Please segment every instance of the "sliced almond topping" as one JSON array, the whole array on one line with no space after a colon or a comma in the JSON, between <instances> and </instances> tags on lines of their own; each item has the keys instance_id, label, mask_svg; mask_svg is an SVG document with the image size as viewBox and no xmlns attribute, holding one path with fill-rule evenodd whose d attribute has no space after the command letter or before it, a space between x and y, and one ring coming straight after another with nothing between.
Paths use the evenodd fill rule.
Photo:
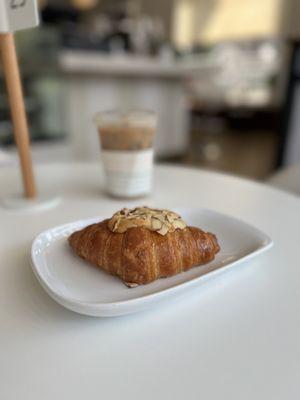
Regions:
<instances>
[{"instance_id":1,"label":"sliced almond topping","mask_svg":"<svg viewBox=\"0 0 300 400\"><path fill-rule=\"evenodd\" d=\"M179 215L168 210L153 209L145 207L138 207L131 210L125 208L114 214L108 223L109 229L114 232L121 233L133 227L144 227L150 230L155 231L160 234L164 235L169 232L173 232L177 229L185 229L186 224Z\"/></svg>"},{"instance_id":2,"label":"sliced almond topping","mask_svg":"<svg viewBox=\"0 0 300 400\"><path fill-rule=\"evenodd\" d=\"M161 221L155 218L152 218L151 223L152 230L156 230L155 231L160 229L162 228L162 224Z\"/></svg>"},{"instance_id":3,"label":"sliced almond topping","mask_svg":"<svg viewBox=\"0 0 300 400\"><path fill-rule=\"evenodd\" d=\"M138 283L124 282L126 286L128 286L130 288L134 288L140 285L136 284Z\"/></svg>"},{"instance_id":4,"label":"sliced almond topping","mask_svg":"<svg viewBox=\"0 0 300 400\"><path fill-rule=\"evenodd\" d=\"M175 220L173 223L174 228L177 229L184 229L186 226L185 222L181 220L177 219L179 220Z\"/></svg>"},{"instance_id":5,"label":"sliced almond topping","mask_svg":"<svg viewBox=\"0 0 300 400\"><path fill-rule=\"evenodd\" d=\"M161 229L157 231L159 234L164 235L168 233L169 229L167 225L165 224L164 223Z\"/></svg>"}]
</instances>

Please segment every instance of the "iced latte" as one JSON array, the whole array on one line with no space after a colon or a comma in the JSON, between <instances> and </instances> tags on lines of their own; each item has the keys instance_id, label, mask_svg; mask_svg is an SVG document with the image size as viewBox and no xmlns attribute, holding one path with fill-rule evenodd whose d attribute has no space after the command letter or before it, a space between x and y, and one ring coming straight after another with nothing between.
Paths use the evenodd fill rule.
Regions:
<instances>
[{"instance_id":1,"label":"iced latte","mask_svg":"<svg viewBox=\"0 0 300 400\"><path fill-rule=\"evenodd\" d=\"M115 111L97 113L95 120L99 134L102 158L106 180L106 188L108 193L114 196L123 197L136 197L148 194L151 190L152 173L153 165L153 142L156 129L156 115L148 111L132 111L125 114Z\"/></svg>"}]
</instances>

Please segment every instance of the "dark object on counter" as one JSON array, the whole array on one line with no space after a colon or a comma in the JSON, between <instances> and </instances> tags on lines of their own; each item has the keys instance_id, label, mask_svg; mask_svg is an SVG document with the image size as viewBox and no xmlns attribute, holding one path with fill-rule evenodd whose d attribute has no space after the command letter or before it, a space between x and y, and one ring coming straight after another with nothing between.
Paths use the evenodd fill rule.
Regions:
<instances>
[{"instance_id":1,"label":"dark object on counter","mask_svg":"<svg viewBox=\"0 0 300 400\"><path fill-rule=\"evenodd\" d=\"M79 20L80 13L76 10L72 8L63 6L64 7L60 7L48 5L41 11L41 19L44 24L55 24L69 22L78 22Z\"/></svg>"}]
</instances>

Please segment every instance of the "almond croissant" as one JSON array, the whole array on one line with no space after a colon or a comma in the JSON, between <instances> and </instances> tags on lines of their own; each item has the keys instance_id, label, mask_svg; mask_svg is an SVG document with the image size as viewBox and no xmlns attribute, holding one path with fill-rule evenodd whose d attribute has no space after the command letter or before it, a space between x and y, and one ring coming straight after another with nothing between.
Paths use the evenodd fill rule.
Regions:
<instances>
[{"instance_id":1,"label":"almond croissant","mask_svg":"<svg viewBox=\"0 0 300 400\"><path fill-rule=\"evenodd\" d=\"M185 271L194 266L204 264L214 259L215 254L220 250L216 237L195 227L187 227L183 220L176 214L165 210L152 210L145 208L130 210L123 210L116 214L109 220L105 220L99 223L93 224L79 231L73 233L69 238L69 243L77 255L112 274L118 276L129 286L134 286L151 282L159 278L166 277ZM143 210L144 214L136 216L137 211ZM153 225L153 219L157 219Z\"/></svg>"}]
</instances>

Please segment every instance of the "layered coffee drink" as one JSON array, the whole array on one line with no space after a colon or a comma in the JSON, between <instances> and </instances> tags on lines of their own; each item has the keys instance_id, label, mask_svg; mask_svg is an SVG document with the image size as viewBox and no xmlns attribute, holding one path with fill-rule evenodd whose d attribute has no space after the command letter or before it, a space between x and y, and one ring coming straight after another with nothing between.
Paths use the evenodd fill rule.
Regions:
<instances>
[{"instance_id":1,"label":"layered coffee drink","mask_svg":"<svg viewBox=\"0 0 300 400\"><path fill-rule=\"evenodd\" d=\"M147 149L152 148L153 144L153 140L155 131L154 127L140 126L132 126L125 124L120 123L119 125L109 125L98 128L99 132L101 145L102 149L107 150L130 151Z\"/></svg>"},{"instance_id":2,"label":"layered coffee drink","mask_svg":"<svg viewBox=\"0 0 300 400\"><path fill-rule=\"evenodd\" d=\"M151 183L153 159L153 143L156 130L156 115L152 112L138 110L123 114L117 111L113 111L98 113L95 118L100 140L102 157L104 168L106 175L106 186L108 193L120 197L134 197L149 193L151 189Z\"/></svg>"}]
</instances>

